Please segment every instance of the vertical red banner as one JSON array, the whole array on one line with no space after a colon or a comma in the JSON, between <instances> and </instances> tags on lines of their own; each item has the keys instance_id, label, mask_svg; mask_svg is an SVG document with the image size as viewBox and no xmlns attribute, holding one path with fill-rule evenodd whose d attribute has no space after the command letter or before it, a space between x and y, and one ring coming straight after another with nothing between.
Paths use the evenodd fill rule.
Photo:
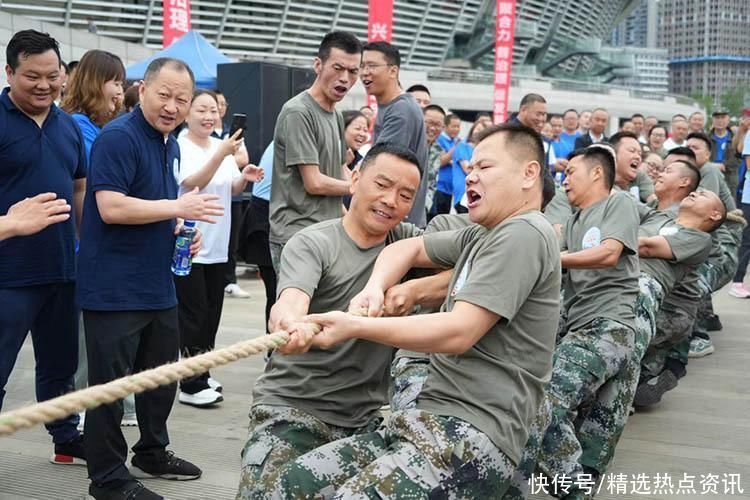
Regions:
<instances>
[{"instance_id":1,"label":"vertical red banner","mask_svg":"<svg viewBox=\"0 0 750 500\"><path fill-rule=\"evenodd\" d=\"M507 117L509 92L511 81L511 73L513 54L516 0L497 0L496 5L495 65L493 103L493 121L497 124L504 122Z\"/></svg>"},{"instance_id":2,"label":"vertical red banner","mask_svg":"<svg viewBox=\"0 0 750 500\"><path fill-rule=\"evenodd\" d=\"M163 47L165 48L172 44L177 39L183 36L189 31L191 26L190 15L190 4L189 0L163 0Z\"/></svg>"},{"instance_id":3,"label":"vertical red banner","mask_svg":"<svg viewBox=\"0 0 750 500\"><path fill-rule=\"evenodd\" d=\"M393 0L369 0L368 5L368 42L383 41L391 43L392 38L393 16ZM368 94L368 105L377 112L377 103L374 96Z\"/></svg>"}]
</instances>

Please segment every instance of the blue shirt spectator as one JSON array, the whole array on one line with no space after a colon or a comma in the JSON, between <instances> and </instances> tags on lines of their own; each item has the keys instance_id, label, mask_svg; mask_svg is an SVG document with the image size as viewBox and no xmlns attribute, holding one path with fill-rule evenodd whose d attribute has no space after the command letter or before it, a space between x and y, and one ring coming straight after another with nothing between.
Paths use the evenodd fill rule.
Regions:
<instances>
[{"instance_id":1,"label":"blue shirt spectator","mask_svg":"<svg viewBox=\"0 0 750 500\"><path fill-rule=\"evenodd\" d=\"M714 134L713 135L714 142L716 143L716 149L715 162L719 163L723 163L725 154L726 146L728 142L732 139L732 135L730 133L726 133L723 137L719 137L718 135Z\"/></svg>"},{"instance_id":2,"label":"blue shirt spectator","mask_svg":"<svg viewBox=\"0 0 750 500\"><path fill-rule=\"evenodd\" d=\"M101 131L101 127L97 126L87 115L80 113L73 113L71 116L77 124L83 136L87 160L90 160L91 148L94 142L94 141Z\"/></svg>"},{"instance_id":3,"label":"blue shirt spectator","mask_svg":"<svg viewBox=\"0 0 750 500\"><path fill-rule=\"evenodd\" d=\"M146 200L177 199L178 188L175 175L179 168L180 154L177 142L171 133L167 139L147 122L138 105L131 113L122 116L106 125L93 145L84 210L86 214L81 231L78 297L81 307L90 310L118 311L167 309L176 306L177 302L170 263L174 241L174 220L166 220L149 224L124 226L103 223L94 194L100 190L111 191Z\"/></svg>"},{"instance_id":4,"label":"blue shirt spectator","mask_svg":"<svg viewBox=\"0 0 750 500\"><path fill-rule=\"evenodd\" d=\"M437 191L448 194L453 193L452 169L453 171L452 163L448 163L440 168L438 172L438 177L436 187ZM460 141L460 137L450 138L444 131L437 139L436 141L441 148L446 152L450 150L456 143Z\"/></svg>"},{"instance_id":5,"label":"blue shirt spectator","mask_svg":"<svg viewBox=\"0 0 750 500\"><path fill-rule=\"evenodd\" d=\"M270 202L272 177L271 173L273 168L273 162L274 142L272 141L267 147L262 155L258 166L263 168L265 174L263 179L259 182L253 184L252 195L256 197Z\"/></svg>"},{"instance_id":6,"label":"blue shirt spectator","mask_svg":"<svg viewBox=\"0 0 750 500\"><path fill-rule=\"evenodd\" d=\"M466 189L465 180L467 175L461 165L461 161L470 162L473 153L474 147L471 143L464 141L456 146L453 155L452 170L453 188L452 192L454 206L460 203Z\"/></svg>"},{"instance_id":7,"label":"blue shirt spectator","mask_svg":"<svg viewBox=\"0 0 750 500\"><path fill-rule=\"evenodd\" d=\"M11 205L26 198L45 192L53 192L73 206L75 180L86 177L86 153L83 138L73 119L53 104L41 127L33 120L17 108L9 96L7 87L0 96L0 203L0 213L5 214ZM76 274L75 259L76 221L73 213L68 221L51 225L36 234L19 238L11 238L0 242L0 287L19 287L46 284L73 282Z\"/></svg>"}]
</instances>

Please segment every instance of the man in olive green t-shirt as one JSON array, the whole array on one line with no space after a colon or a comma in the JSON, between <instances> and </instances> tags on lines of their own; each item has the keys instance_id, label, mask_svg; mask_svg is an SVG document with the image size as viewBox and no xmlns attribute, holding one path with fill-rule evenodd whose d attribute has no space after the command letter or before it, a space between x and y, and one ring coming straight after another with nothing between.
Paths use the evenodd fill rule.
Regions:
<instances>
[{"instance_id":1,"label":"man in olive green t-shirt","mask_svg":"<svg viewBox=\"0 0 750 500\"><path fill-rule=\"evenodd\" d=\"M274 133L274 149L271 193L269 211L270 230L269 239L272 263L278 275L281 251L284 245L297 231L315 223L341 216L343 196L349 194L350 179L345 164L347 148L344 139L343 117L334 107L356 82L361 58L361 44L353 34L338 31L327 34L320 44L314 66L317 76L311 87L286 102L277 118Z\"/></svg>"},{"instance_id":2,"label":"man in olive green t-shirt","mask_svg":"<svg viewBox=\"0 0 750 500\"><path fill-rule=\"evenodd\" d=\"M352 302L375 315L380 311L384 291L395 283L412 267L456 268L441 312L397 318L359 318L339 312L306 317L324 328L312 338L313 345L328 347L360 338L408 350L430 352L429 375L414 409L394 412L387 426L369 434L338 440L301 457L286 468L269 496L273 498L335 496L341 498L404 497L499 498L507 488L549 376L559 308L560 266L558 244L553 228L540 212L543 198L551 198L555 187L544 166L544 151L540 137L533 130L520 125L504 124L487 130L475 149L466 183L470 220L476 224L454 231L440 232L392 244L380 254L366 289Z\"/></svg>"},{"instance_id":3,"label":"man in olive green t-shirt","mask_svg":"<svg viewBox=\"0 0 750 500\"><path fill-rule=\"evenodd\" d=\"M263 373L254 386L249 437L242 454L242 471L238 499L260 498L284 465L298 456L332 440L375 428L381 421L379 409L387 401L388 371L393 354L393 348L364 340L352 340L327 350L314 348L304 354L284 356L294 348L294 342L279 348L272 354ZM296 233L284 247L278 285L278 299L271 312L269 330L292 329L304 314L347 310L351 301L366 283L379 252L389 243L421 234L421 230L410 224L400 223L409 212L420 181L419 167L413 154L404 148L388 144L373 146L353 176L352 199L349 212L343 217L315 224Z\"/></svg>"}]
</instances>

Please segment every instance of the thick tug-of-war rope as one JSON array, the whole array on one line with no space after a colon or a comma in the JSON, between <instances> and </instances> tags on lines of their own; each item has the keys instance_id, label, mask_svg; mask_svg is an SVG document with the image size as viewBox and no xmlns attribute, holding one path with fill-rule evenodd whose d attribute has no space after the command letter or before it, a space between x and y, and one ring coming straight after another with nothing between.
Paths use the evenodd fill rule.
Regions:
<instances>
[{"instance_id":1,"label":"thick tug-of-war rope","mask_svg":"<svg viewBox=\"0 0 750 500\"><path fill-rule=\"evenodd\" d=\"M107 383L94 386L26 407L0 414L0 436L8 436L20 430L51 422L81 411L119 400L130 394L136 394L203 373L215 367L227 364L277 347L286 343L289 339L288 333L282 331L240 342L227 347L218 349L111 381ZM312 325L315 333L320 331L319 325Z\"/></svg>"}]
</instances>

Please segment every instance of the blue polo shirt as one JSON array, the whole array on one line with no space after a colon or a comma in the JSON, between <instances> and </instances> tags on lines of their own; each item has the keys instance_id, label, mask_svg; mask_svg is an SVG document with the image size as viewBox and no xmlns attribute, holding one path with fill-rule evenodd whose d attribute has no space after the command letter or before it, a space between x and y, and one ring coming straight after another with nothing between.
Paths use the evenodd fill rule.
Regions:
<instances>
[{"instance_id":1,"label":"blue polo shirt","mask_svg":"<svg viewBox=\"0 0 750 500\"><path fill-rule=\"evenodd\" d=\"M555 154L557 158L567 159L568 155L575 149L575 140L582 135L578 130L571 135L564 131L560 133L558 141L552 143L554 148Z\"/></svg>"},{"instance_id":2,"label":"blue polo shirt","mask_svg":"<svg viewBox=\"0 0 750 500\"><path fill-rule=\"evenodd\" d=\"M176 306L177 302L170 265L175 241L174 232L175 220L168 220L144 225L128 225L106 224L102 221L96 202L95 193L100 190L117 192L144 200L176 199L178 190L175 174L179 169L180 154L177 142L171 133L167 139L147 122L139 105L133 111L114 120L104 127L93 143L81 232L77 294L80 305L83 309L106 311L167 309Z\"/></svg>"},{"instance_id":3,"label":"blue polo shirt","mask_svg":"<svg viewBox=\"0 0 750 500\"><path fill-rule=\"evenodd\" d=\"M720 137L715 134L716 133L712 134L713 139L716 144L716 152L715 157L713 161L719 163L723 163L726 149L726 145L732 137L728 131L724 136L725 137Z\"/></svg>"},{"instance_id":4,"label":"blue polo shirt","mask_svg":"<svg viewBox=\"0 0 750 500\"><path fill-rule=\"evenodd\" d=\"M452 194L453 190L452 169L453 171L452 161L439 168L436 187L437 191L447 194ZM458 136L452 139L444 132L439 135L436 141L443 150L445 152L449 151L459 139Z\"/></svg>"},{"instance_id":5,"label":"blue polo shirt","mask_svg":"<svg viewBox=\"0 0 750 500\"><path fill-rule=\"evenodd\" d=\"M83 138L73 119L53 104L41 128L12 103L6 87L0 95L0 214L6 214L10 206L26 198L45 192L53 192L73 206L74 180L86 177L86 159ZM69 282L75 281L75 221L73 216L67 221L52 225L33 235L0 240L0 287L6 288Z\"/></svg>"},{"instance_id":6,"label":"blue polo shirt","mask_svg":"<svg viewBox=\"0 0 750 500\"><path fill-rule=\"evenodd\" d=\"M73 113L71 116L77 124L83 136L86 151L87 159L90 159L91 148L94 141L102 129L92 121L87 115L80 113Z\"/></svg>"},{"instance_id":7,"label":"blue polo shirt","mask_svg":"<svg viewBox=\"0 0 750 500\"><path fill-rule=\"evenodd\" d=\"M462 168L460 164L461 160L470 161L474 150L474 146L464 141L458 144L455 149L452 158L453 200L453 204L455 205L459 204L466 190L465 181L467 175Z\"/></svg>"}]
</instances>

